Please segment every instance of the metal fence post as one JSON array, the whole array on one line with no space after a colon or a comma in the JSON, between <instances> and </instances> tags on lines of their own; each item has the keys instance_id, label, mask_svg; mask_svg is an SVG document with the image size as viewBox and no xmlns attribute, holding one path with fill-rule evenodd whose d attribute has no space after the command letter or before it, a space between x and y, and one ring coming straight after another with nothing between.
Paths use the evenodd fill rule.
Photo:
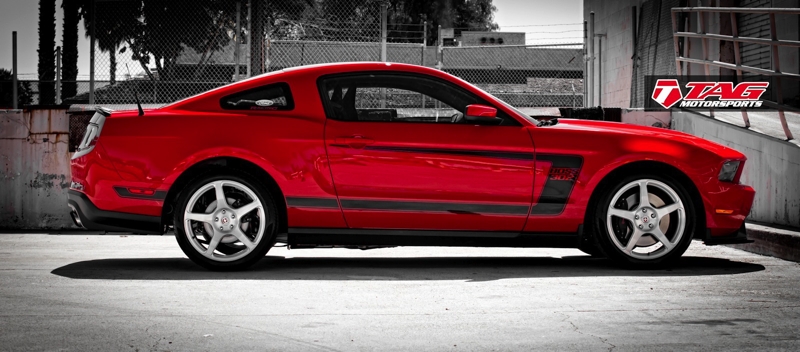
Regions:
<instances>
[{"instance_id":1,"label":"metal fence post","mask_svg":"<svg viewBox=\"0 0 800 352\"><path fill-rule=\"evenodd\" d=\"M247 34L248 32L247 41L247 76L248 78L252 76L251 65L251 61L250 55L251 57L253 35L252 30L252 0L248 0L247 7Z\"/></svg>"},{"instance_id":2,"label":"metal fence post","mask_svg":"<svg viewBox=\"0 0 800 352\"><path fill-rule=\"evenodd\" d=\"M588 67L589 63L588 42L588 21L584 20L583 23L583 32L584 40L583 47L584 61L583 84L583 107L588 107L588 96L587 92L588 86Z\"/></svg>"},{"instance_id":3,"label":"metal fence post","mask_svg":"<svg viewBox=\"0 0 800 352\"><path fill-rule=\"evenodd\" d=\"M598 40L597 51L598 52L597 56L597 64L598 68L597 73L598 79L597 81L598 85L597 89L598 101L598 106L602 106L603 99L602 95L603 89L602 53L602 38L606 36L606 34L595 34Z\"/></svg>"},{"instance_id":4,"label":"metal fence post","mask_svg":"<svg viewBox=\"0 0 800 352\"><path fill-rule=\"evenodd\" d=\"M420 65L424 66L425 64L425 51L427 44L427 21L423 21L423 39L421 55L421 61Z\"/></svg>"},{"instance_id":5,"label":"metal fence post","mask_svg":"<svg viewBox=\"0 0 800 352\"><path fill-rule=\"evenodd\" d=\"M590 107L594 105L594 40L594 11L591 10L589 20L588 37L588 47L589 59L587 80L588 82L588 103L587 107Z\"/></svg>"},{"instance_id":6,"label":"metal fence post","mask_svg":"<svg viewBox=\"0 0 800 352\"><path fill-rule=\"evenodd\" d=\"M423 41L421 49L421 61L420 65L425 66L425 52L427 45L427 21L423 21ZM421 108L425 108L425 97L427 97L423 94L420 94L421 98Z\"/></svg>"},{"instance_id":7,"label":"metal fence post","mask_svg":"<svg viewBox=\"0 0 800 352\"><path fill-rule=\"evenodd\" d=\"M61 102L61 47L57 45L56 50L56 84L55 91L56 89L55 103L60 106Z\"/></svg>"},{"instance_id":8,"label":"metal fence post","mask_svg":"<svg viewBox=\"0 0 800 352\"><path fill-rule=\"evenodd\" d=\"M14 109L18 109L18 81L17 74L18 76L17 59L17 32L13 30L12 35L12 100L13 98L12 107Z\"/></svg>"},{"instance_id":9,"label":"metal fence post","mask_svg":"<svg viewBox=\"0 0 800 352\"><path fill-rule=\"evenodd\" d=\"M91 24L90 37L90 61L89 66L90 74L89 83L89 104L91 105L95 104L95 37L95 12L96 8L95 4L96 0L92 0L91 4L90 17Z\"/></svg>"},{"instance_id":10,"label":"metal fence post","mask_svg":"<svg viewBox=\"0 0 800 352\"><path fill-rule=\"evenodd\" d=\"M239 75L240 67L239 69L240 55L240 45L239 45L241 30L241 1L236 1L235 28L236 32L234 36L234 64L235 68L234 75L234 81L239 81Z\"/></svg>"},{"instance_id":11,"label":"metal fence post","mask_svg":"<svg viewBox=\"0 0 800 352\"><path fill-rule=\"evenodd\" d=\"M388 4L384 2L381 5L381 49L380 53L382 62L387 62L387 10Z\"/></svg>"},{"instance_id":12,"label":"metal fence post","mask_svg":"<svg viewBox=\"0 0 800 352\"><path fill-rule=\"evenodd\" d=\"M442 34L441 25L438 25L437 32L437 38L436 67L437 69L441 70L443 66L443 45Z\"/></svg>"}]
</instances>

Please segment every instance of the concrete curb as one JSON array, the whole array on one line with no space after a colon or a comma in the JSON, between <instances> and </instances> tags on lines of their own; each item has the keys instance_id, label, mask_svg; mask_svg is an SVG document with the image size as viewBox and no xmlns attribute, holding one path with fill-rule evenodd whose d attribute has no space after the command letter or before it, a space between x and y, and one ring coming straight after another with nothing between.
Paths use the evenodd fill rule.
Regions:
<instances>
[{"instance_id":1,"label":"concrete curb","mask_svg":"<svg viewBox=\"0 0 800 352\"><path fill-rule=\"evenodd\" d=\"M800 262L800 232L774 228L756 224L746 223L748 238L754 240L754 243L746 244L727 245L730 247L739 249L758 254L771 256L795 262Z\"/></svg>"}]
</instances>

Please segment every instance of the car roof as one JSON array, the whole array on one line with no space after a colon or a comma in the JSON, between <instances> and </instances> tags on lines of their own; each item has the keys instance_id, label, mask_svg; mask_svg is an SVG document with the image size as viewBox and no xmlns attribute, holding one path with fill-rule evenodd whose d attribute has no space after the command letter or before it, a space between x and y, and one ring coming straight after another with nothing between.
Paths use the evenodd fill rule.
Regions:
<instances>
[{"instance_id":1,"label":"car roof","mask_svg":"<svg viewBox=\"0 0 800 352\"><path fill-rule=\"evenodd\" d=\"M221 96L256 87L279 80L290 80L295 76L304 75L321 76L329 74L339 73L369 71L393 71L426 74L446 79L450 81L461 81L455 77L434 68L410 64L387 62L336 62L292 67L265 73L243 80L222 86L175 102L162 107L161 110L179 110L189 107L196 102L217 96Z\"/></svg>"}]
</instances>

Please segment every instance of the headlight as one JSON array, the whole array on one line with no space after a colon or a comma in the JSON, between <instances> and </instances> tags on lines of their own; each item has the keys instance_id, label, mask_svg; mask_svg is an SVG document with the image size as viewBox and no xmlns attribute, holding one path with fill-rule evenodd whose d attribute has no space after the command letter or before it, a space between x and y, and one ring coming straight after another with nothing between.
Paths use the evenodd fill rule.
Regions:
<instances>
[{"instance_id":1,"label":"headlight","mask_svg":"<svg viewBox=\"0 0 800 352\"><path fill-rule=\"evenodd\" d=\"M732 182L737 173L741 161L736 160L732 160L724 162L719 173L719 181Z\"/></svg>"}]
</instances>

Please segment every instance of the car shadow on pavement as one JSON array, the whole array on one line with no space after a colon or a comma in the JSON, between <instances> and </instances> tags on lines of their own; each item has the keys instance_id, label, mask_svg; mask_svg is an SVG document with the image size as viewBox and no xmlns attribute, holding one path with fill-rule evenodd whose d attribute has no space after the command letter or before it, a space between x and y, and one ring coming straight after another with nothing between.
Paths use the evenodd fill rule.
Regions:
<instances>
[{"instance_id":1,"label":"car shadow on pavement","mask_svg":"<svg viewBox=\"0 0 800 352\"><path fill-rule=\"evenodd\" d=\"M268 256L247 271L235 272L210 272L196 265L186 258L101 259L77 262L57 268L50 273L63 277L77 279L116 280L401 280L449 280L488 281L515 278L624 276L647 277L730 275L747 273L764 270L763 265L709 257L683 257L670 269L634 270L620 268L606 260L583 256L557 258L551 257L371 257L367 258L315 257L287 258L280 256Z\"/></svg>"}]
</instances>

